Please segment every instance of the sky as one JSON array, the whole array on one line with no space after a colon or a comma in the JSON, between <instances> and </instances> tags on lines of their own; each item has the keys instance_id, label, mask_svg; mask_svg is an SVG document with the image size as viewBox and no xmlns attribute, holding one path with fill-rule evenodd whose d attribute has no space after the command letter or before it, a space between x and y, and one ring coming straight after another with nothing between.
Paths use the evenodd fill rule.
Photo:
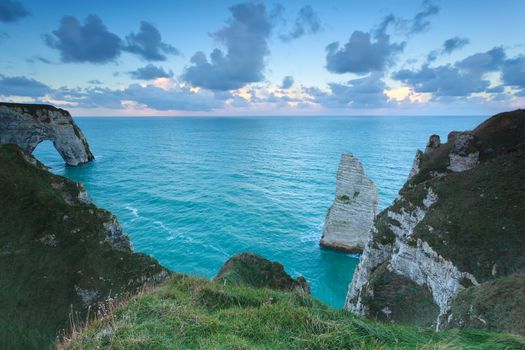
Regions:
<instances>
[{"instance_id":1,"label":"sky","mask_svg":"<svg viewBox=\"0 0 525 350\"><path fill-rule=\"evenodd\" d=\"M482 115L525 107L525 1L519 0L454 0L290 1L142 1L0 0L0 100L13 102L48 103L67 109L77 116L288 115Z\"/></svg>"}]
</instances>

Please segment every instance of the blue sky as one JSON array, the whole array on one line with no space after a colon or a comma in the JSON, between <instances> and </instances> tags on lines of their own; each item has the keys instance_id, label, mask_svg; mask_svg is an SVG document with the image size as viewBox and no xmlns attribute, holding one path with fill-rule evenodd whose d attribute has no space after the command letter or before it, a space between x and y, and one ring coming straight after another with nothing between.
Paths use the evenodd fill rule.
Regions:
<instances>
[{"instance_id":1,"label":"blue sky","mask_svg":"<svg viewBox=\"0 0 525 350\"><path fill-rule=\"evenodd\" d=\"M285 1L248 2L230 1L44 1L0 0L0 100L51 103L68 109L77 115L399 115L486 114L525 106L525 93L525 2L519 0L485 1L466 0L462 1Z\"/></svg>"}]
</instances>

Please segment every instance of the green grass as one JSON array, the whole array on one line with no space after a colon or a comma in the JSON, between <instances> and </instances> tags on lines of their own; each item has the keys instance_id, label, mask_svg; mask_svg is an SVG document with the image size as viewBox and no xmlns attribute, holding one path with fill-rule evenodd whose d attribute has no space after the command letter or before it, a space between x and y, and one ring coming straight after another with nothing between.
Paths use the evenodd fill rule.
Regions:
<instances>
[{"instance_id":1,"label":"green grass","mask_svg":"<svg viewBox=\"0 0 525 350\"><path fill-rule=\"evenodd\" d=\"M94 322L59 347L71 349L492 349L525 349L524 337L473 330L435 332L430 328L421 328L380 323L353 316L347 312L331 308L303 293L287 292L243 286L223 285L215 282L184 275L176 275L162 286L132 298L110 315Z\"/></svg>"}]
</instances>

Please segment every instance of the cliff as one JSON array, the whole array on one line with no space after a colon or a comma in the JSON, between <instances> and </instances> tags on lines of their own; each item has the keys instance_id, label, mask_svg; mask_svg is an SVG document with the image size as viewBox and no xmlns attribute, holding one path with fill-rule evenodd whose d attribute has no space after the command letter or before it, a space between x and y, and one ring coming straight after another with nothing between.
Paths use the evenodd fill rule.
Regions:
<instances>
[{"instance_id":1,"label":"cliff","mask_svg":"<svg viewBox=\"0 0 525 350\"><path fill-rule=\"evenodd\" d=\"M88 143L82 132L74 122L69 112L48 105L5 103L0 103L0 144L15 144L19 146L28 153L31 154L39 143L46 140L52 141L55 147L66 163L67 165L74 166L80 165L95 159L89 148Z\"/></svg>"},{"instance_id":2,"label":"cliff","mask_svg":"<svg viewBox=\"0 0 525 350\"><path fill-rule=\"evenodd\" d=\"M67 330L70 320L85 320L89 308L91 317L98 313L101 302L109 298L134 293L146 283L161 281L168 276L168 272L149 256L131 251L129 242L117 220L112 214L92 204L82 186L65 178L51 174L41 163L16 145L0 145L0 349L43 349L48 347L61 329Z\"/></svg>"},{"instance_id":3,"label":"cliff","mask_svg":"<svg viewBox=\"0 0 525 350\"><path fill-rule=\"evenodd\" d=\"M326 216L321 238L320 245L326 247L333 248L350 252L362 252L365 245L369 237L369 233L377 210L378 197L376 189L371 180L367 177L359 160L350 153L342 154L337 174L336 189L336 195L333 203Z\"/></svg>"},{"instance_id":4,"label":"cliff","mask_svg":"<svg viewBox=\"0 0 525 350\"><path fill-rule=\"evenodd\" d=\"M525 306L523 292L525 277L525 214L525 110L499 114L489 119L470 132L450 132L447 142L442 144L438 136L432 135L424 152L418 151L407 182L392 205L377 215L372 230L372 238L367 244L349 289L345 307L352 312L379 320L434 326L438 329L453 326L465 326L507 331L525 334Z\"/></svg>"}]
</instances>

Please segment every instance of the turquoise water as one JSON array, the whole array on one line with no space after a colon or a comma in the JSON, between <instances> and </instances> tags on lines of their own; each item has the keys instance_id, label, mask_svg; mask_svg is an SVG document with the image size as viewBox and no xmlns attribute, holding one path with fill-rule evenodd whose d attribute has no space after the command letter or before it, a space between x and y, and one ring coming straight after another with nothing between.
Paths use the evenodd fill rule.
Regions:
<instances>
[{"instance_id":1,"label":"turquoise water","mask_svg":"<svg viewBox=\"0 0 525 350\"><path fill-rule=\"evenodd\" d=\"M335 192L335 176L341 152L351 151L358 156L379 191L381 209L390 204L405 181L417 148L424 148L430 134L437 133L444 139L449 131L471 129L485 117L343 117L159 118L76 118L88 140L97 161L79 168L67 168L50 143L41 143L34 154L56 173L83 182L96 205L108 209L118 216L135 249L150 254L175 271L212 277L227 258L238 252L251 251L282 263L291 275L302 275L310 281L314 296L339 308L343 303L347 287L358 261L358 257L319 248L318 243L324 218Z\"/></svg>"}]
</instances>

